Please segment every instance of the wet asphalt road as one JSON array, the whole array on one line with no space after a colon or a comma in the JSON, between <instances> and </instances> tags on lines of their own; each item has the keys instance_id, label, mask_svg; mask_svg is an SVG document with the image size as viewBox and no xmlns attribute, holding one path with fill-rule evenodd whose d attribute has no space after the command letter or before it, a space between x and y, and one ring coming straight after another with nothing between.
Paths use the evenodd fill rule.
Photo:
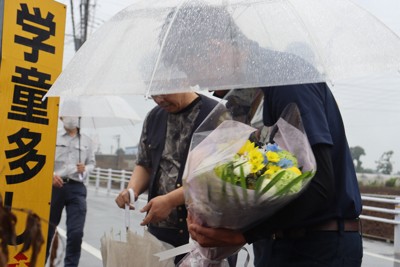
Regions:
<instances>
[{"instance_id":1,"label":"wet asphalt road","mask_svg":"<svg viewBox=\"0 0 400 267\"><path fill-rule=\"evenodd\" d=\"M103 267L100 249L100 238L107 232L113 231L116 235L120 234L121 240L125 239L125 211L117 207L114 201L117 191L108 192L104 189L95 190L95 188L88 186L88 211L85 230L84 242L82 246L82 254L80 262L80 267ZM400 267L400 258L395 260L394 251L394 244L390 243L368 239L364 238L363 242L364 246L364 255L362 267ZM143 215L136 211L134 217L132 214L130 224L132 230L142 234L144 228L139 225ZM62 239L65 245L65 215L64 215L59 227L61 236L64 236ZM247 255L243 250L239 255L238 267L244 266L245 259ZM249 252L250 260L249 267L253 266L252 262L253 258L251 246L246 246ZM140 199L138 204L141 208L145 203L145 199ZM57 267L63 267L62 261L57 264Z\"/></svg>"}]
</instances>

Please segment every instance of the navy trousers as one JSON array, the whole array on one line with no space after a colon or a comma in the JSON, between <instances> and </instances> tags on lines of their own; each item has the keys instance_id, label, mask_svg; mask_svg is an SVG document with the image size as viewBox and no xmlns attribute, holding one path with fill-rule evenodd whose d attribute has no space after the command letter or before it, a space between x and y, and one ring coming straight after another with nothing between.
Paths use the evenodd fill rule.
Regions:
<instances>
[{"instance_id":1,"label":"navy trousers","mask_svg":"<svg viewBox=\"0 0 400 267\"><path fill-rule=\"evenodd\" d=\"M257 267L266 266L267 261L270 259L271 255L272 244L274 240L270 239L264 239L257 241L252 244L253 248L254 260L254 266Z\"/></svg>"},{"instance_id":2,"label":"navy trousers","mask_svg":"<svg viewBox=\"0 0 400 267\"><path fill-rule=\"evenodd\" d=\"M309 233L303 237L299 238L270 240L264 243L265 255L269 255L269 257L259 258L262 254L260 255L261 243L257 244L257 253L255 253L255 259L256 267L360 267L362 262L363 253L362 240L361 234L357 232L323 231L317 231Z\"/></svg>"},{"instance_id":3,"label":"navy trousers","mask_svg":"<svg viewBox=\"0 0 400 267\"><path fill-rule=\"evenodd\" d=\"M55 228L59 223L61 219L63 209L66 208L66 217L67 239L66 252L64 262L64 267L76 267L78 266L81 253L81 246L83 237L83 233L87 210L86 195L87 197L87 190L84 184L77 182L72 182L64 184L62 188L53 187L50 214L50 224L48 234L48 240L46 254L48 257L51 241L55 232Z\"/></svg>"}]
</instances>

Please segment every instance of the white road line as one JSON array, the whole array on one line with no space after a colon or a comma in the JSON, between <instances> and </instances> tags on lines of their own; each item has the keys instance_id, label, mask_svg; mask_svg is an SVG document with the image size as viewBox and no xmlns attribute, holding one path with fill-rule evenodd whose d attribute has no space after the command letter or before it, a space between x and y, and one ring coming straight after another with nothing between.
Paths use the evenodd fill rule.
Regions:
<instances>
[{"instance_id":1,"label":"white road line","mask_svg":"<svg viewBox=\"0 0 400 267\"><path fill-rule=\"evenodd\" d=\"M377 258L389 261L395 263L400 263L400 260L392 258L393 257L388 257L380 255L375 253L367 252L364 250L363 254L366 255Z\"/></svg>"},{"instance_id":2,"label":"white road line","mask_svg":"<svg viewBox=\"0 0 400 267\"><path fill-rule=\"evenodd\" d=\"M100 250L97 249L84 241L83 241L81 246L83 250L84 250L87 252L100 260L102 260L102 258ZM60 235L64 238L66 238L66 234L65 230L59 227L57 229Z\"/></svg>"}]
</instances>

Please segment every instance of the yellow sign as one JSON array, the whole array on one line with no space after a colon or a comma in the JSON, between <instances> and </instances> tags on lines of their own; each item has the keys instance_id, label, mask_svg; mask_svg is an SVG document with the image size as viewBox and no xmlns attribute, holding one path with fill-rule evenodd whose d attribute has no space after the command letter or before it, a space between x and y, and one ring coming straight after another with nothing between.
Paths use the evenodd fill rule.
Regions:
<instances>
[{"instance_id":1,"label":"yellow sign","mask_svg":"<svg viewBox=\"0 0 400 267\"><path fill-rule=\"evenodd\" d=\"M19 253L24 243L24 237L26 213L16 210L21 209L30 210L42 218L42 232L45 240L47 240L48 223L51 195L58 116L58 98L50 98L44 101L42 99L62 70L62 63L65 28L66 6L53 0L7 0L2 1L4 5L3 16L0 73L0 167L0 196L3 200L4 205L12 208L12 212L17 215L16 231L17 235L17 247L9 246L9 261L8 266L29 266L31 255L30 249L24 253ZM37 260L37 266L44 266L46 244L43 244Z\"/></svg>"}]
</instances>

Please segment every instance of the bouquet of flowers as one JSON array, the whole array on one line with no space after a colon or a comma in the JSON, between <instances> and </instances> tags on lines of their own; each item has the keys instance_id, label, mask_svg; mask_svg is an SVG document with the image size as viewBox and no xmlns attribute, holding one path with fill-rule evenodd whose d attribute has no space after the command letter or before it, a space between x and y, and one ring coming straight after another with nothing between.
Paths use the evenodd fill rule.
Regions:
<instances>
[{"instance_id":1,"label":"bouquet of flowers","mask_svg":"<svg viewBox=\"0 0 400 267\"><path fill-rule=\"evenodd\" d=\"M225 120L214 130L209 133L189 152L184 175L184 187L186 204L188 209L198 223L212 227L219 227L238 230L244 229L257 222L264 220L272 215L290 201L294 200L304 189L315 173L316 167L315 161L310 145L301 125L296 127L290 122L281 117L270 131L273 135L268 137L268 142L251 141L253 134L256 129L238 121L230 120ZM195 243L195 248L181 262L179 266L228 266L224 259L238 251L241 247L204 248ZM299 111L295 108L293 112ZM296 121L301 123L301 119ZM196 265L192 265L195 261Z\"/></svg>"},{"instance_id":2,"label":"bouquet of flowers","mask_svg":"<svg viewBox=\"0 0 400 267\"><path fill-rule=\"evenodd\" d=\"M215 174L224 181L240 187L238 190L243 190L246 202L248 202L246 189L254 190L254 197L253 201L257 202L264 193L270 197L276 197L299 192L302 187L303 180L310 177L312 173L308 171L303 174L299 168L297 158L288 151L281 148L275 143L273 144L269 143L265 145L247 140L240 150L234 155L231 161L216 166L214 169ZM226 193L226 188L223 188L223 193ZM231 189L235 190L235 186Z\"/></svg>"}]
</instances>

